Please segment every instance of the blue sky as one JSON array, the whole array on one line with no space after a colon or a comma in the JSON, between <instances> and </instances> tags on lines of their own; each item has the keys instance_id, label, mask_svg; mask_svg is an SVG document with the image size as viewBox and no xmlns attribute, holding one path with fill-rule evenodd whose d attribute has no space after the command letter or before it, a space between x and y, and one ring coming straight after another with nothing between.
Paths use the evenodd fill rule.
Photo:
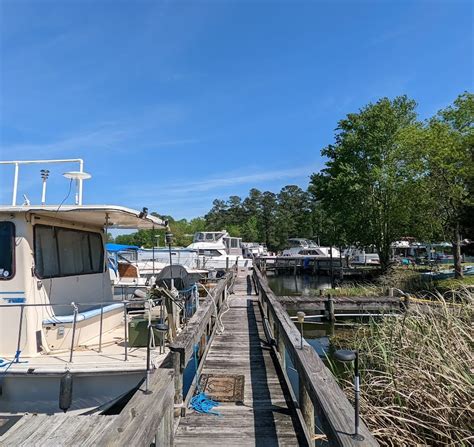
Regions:
<instances>
[{"instance_id":1,"label":"blue sky","mask_svg":"<svg viewBox=\"0 0 474 447\"><path fill-rule=\"evenodd\" d=\"M451 103L459 93L473 88L473 9L471 1L328 1L224 1L0 0L0 159L59 158L82 157L93 178L85 184L85 203L119 204L187 218L204 214L211 206L213 199L246 194L251 187L276 191L286 184L307 185L309 175L324 165L318 151L331 142L338 119L381 97L407 94L418 102L422 119ZM35 202L39 201L40 179L38 166L21 169L22 193L26 193ZM69 167L56 167L51 172L49 202L58 203L66 195L69 183L59 175ZM0 203L8 201L12 170L0 166Z\"/></svg>"}]
</instances>

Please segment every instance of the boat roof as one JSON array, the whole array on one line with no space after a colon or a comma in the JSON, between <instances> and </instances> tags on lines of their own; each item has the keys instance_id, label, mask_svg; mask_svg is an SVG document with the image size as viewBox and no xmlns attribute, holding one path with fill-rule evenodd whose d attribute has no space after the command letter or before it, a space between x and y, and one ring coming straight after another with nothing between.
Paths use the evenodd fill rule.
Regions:
<instances>
[{"instance_id":1,"label":"boat roof","mask_svg":"<svg viewBox=\"0 0 474 447\"><path fill-rule=\"evenodd\" d=\"M133 245L127 245L111 243L107 243L106 246L107 251L113 253L117 253L123 251L136 251L140 250L140 247Z\"/></svg>"},{"instance_id":2,"label":"boat roof","mask_svg":"<svg viewBox=\"0 0 474 447\"><path fill-rule=\"evenodd\" d=\"M106 216L108 216L108 228L131 229L139 229L166 228L166 222L154 216L148 215L145 217L140 217L141 212L136 210L120 206L108 205L67 205L62 206L54 205L26 205L24 206L0 206L0 213L9 213L13 214L22 213L32 213L39 216L50 217L59 217L64 220L104 227L106 226Z\"/></svg>"}]
</instances>

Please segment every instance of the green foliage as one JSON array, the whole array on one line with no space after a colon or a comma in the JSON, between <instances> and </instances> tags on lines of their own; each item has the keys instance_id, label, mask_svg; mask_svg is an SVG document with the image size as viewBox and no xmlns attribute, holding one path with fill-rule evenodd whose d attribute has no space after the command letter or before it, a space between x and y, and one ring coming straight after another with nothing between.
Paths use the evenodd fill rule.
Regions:
<instances>
[{"instance_id":1,"label":"green foliage","mask_svg":"<svg viewBox=\"0 0 474 447\"><path fill-rule=\"evenodd\" d=\"M310 191L316 200L320 201L324 212L330 216L336 234L342 233L344 238L351 244L362 246L375 246L379 254L383 267L388 264L391 243L398 238L412 232L413 203L409 198L415 195L414 189L412 165L406 162L404 148L400 143L400 132L416 123L415 102L403 96L391 100L384 98L373 104L369 104L357 113L350 114L339 122L334 144L328 146L321 152L328 160L322 172L311 177Z\"/></svg>"},{"instance_id":2,"label":"green foliage","mask_svg":"<svg viewBox=\"0 0 474 447\"><path fill-rule=\"evenodd\" d=\"M185 246L190 243L195 232L228 230L231 235L241 237L246 241L265 243L270 250L275 251L285 248L288 237L302 237L317 240L323 245L373 247L378 251L383 268L388 266L391 243L405 236L411 236L428 242L448 238L459 251L460 232L466 237L474 237L474 169L473 165L474 131L474 95L464 92L451 105L426 122L417 121L416 103L404 95L393 99L383 98L362 108L358 113L350 113L338 123L334 143L322 149L322 155L327 158L326 167L319 173L313 174L307 191L295 185L287 185L277 193L251 188L247 197L231 196L226 200L216 199L208 213L203 218L175 220L169 216L162 216L169 220L171 229L175 236L175 245ZM158 234L162 245L164 231L140 231L134 234L118 236L116 242L151 247Z\"/></svg>"},{"instance_id":3,"label":"green foliage","mask_svg":"<svg viewBox=\"0 0 474 447\"><path fill-rule=\"evenodd\" d=\"M170 229L173 234L173 246L188 246L192 241L193 236L195 232L206 230L206 223L204 219L199 217L192 219L189 221L185 219L175 220L170 216L161 216L156 213L152 213L152 215L168 220ZM157 245L164 246L165 236L165 230L159 229L161 230L140 230L134 233L125 235L120 235L115 238L115 243L130 245L136 245L141 247L150 248Z\"/></svg>"}]
</instances>

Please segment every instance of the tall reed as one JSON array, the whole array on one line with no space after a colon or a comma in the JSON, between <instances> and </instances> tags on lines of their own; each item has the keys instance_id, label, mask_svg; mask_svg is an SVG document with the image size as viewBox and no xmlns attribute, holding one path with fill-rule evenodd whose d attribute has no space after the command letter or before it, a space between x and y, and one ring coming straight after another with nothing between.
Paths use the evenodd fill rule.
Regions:
<instances>
[{"instance_id":1,"label":"tall reed","mask_svg":"<svg viewBox=\"0 0 474 447\"><path fill-rule=\"evenodd\" d=\"M473 426L474 417L473 394L473 342L472 311L473 295L469 290L458 291L457 305L448 303L439 294L435 304L429 306L411 307L409 313L398 318L379 319L355 332L351 341L334 338L333 343L339 347L354 347L359 349L362 374L361 395L361 414L369 428L383 446L403 446L426 445L433 446L474 445ZM353 395L349 369L339 379L349 398Z\"/></svg>"}]
</instances>

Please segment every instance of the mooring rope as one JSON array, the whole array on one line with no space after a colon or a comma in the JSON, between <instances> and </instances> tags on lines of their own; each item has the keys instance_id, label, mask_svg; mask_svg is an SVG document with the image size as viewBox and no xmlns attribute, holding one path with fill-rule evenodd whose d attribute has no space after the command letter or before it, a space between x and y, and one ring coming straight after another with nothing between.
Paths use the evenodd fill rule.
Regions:
<instances>
[{"instance_id":1,"label":"mooring rope","mask_svg":"<svg viewBox=\"0 0 474 447\"><path fill-rule=\"evenodd\" d=\"M221 404L211 399L202 391L199 378L198 369L198 365L197 354L199 347L197 343L194 347L194 360L196 375L196 386L197 394L191 399L189 407L200 413L207 414L212 414L218 416L222 414L212 409L220 405Z\"/></svg>"}]
</instances>

